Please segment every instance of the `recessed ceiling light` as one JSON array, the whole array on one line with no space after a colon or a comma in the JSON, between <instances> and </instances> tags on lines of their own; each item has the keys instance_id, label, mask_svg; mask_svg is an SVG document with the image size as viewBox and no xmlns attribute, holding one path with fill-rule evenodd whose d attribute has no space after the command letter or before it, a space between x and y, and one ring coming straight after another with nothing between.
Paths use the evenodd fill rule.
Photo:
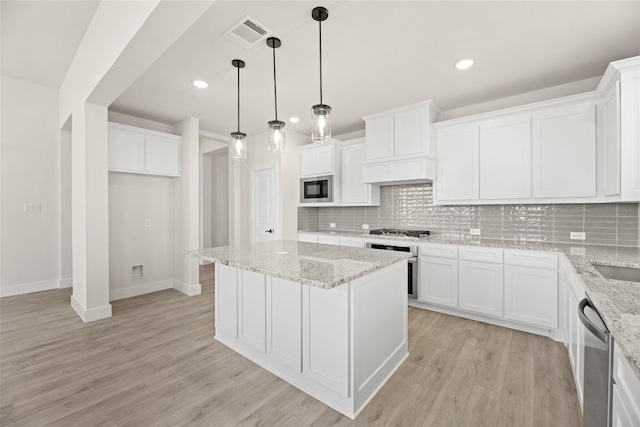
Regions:
<instances>
[{"instance_id":1,"label":"recessed ceiling light","mask_svg":"<svg viewBox=\"0 0 640 427\"><path fill-rule=\"evenodd\" d=\"M297 117L293 116L289 118L289 121L292 123L298 123L300 119Z\"/></svg>"},{"instance_id":2,"label":"recessed ceiling light","mask_svg":"<svg viewBox=\"0 0 640 427\"><path fill-rule=\"evenodd\" d=\"M474 60L470 58L466 58L458 61L455 63L455 67L460 70L468 69L468 68L472 66L474 62Z\"/></svg>"},{"instance_id":3,"label":"recessed ceiling light","mask_svg":"<svg viewBox=\"0 0 640 427\"><path fill-rule=\"evenodd\" d=\"M208 83L204 82L206 81L198 80L194 80L192 84L198 88L203 89L208 87Z\"/></svg>"}]
</instances>

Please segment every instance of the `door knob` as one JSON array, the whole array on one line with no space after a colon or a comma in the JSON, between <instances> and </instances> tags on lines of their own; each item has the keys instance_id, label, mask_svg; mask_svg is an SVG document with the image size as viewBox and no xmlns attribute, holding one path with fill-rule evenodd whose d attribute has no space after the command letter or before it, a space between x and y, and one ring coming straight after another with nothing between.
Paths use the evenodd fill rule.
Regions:
<instances>
[{"instance_id":1,"label":"door knob","mask_svg":"<svg viewBox=\"0 0 640 427\"><path fill-rule=\"evenodd\" d=\"M265 230L266 233L274 233L274 230L272 229L268 229L270 230Z\"/></svg>"}]
</instances>

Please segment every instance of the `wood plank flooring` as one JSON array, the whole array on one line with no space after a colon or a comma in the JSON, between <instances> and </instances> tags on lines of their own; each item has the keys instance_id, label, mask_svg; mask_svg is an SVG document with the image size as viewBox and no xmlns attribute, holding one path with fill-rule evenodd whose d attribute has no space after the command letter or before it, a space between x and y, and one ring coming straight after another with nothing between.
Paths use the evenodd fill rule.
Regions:
<instances>
[{"instance_id":1,"label":"wood plank flooring","mask_svg":"<svg viewBox=\"0 0 640 427\"><path fill-rule=\"evenodd\" d=\"M70 290L57 290L0 299L0 425L7 426L296 426L582 426L576 393L565 347L549 339L481 323L413 308L409 309L410 356L357 419L352 421L281 380L214 340L214 301L213 266L201 267L202 296L191 297L169 290L113 302L113 318L84 325L70 307Z\"/></svg>"}]
</instances>

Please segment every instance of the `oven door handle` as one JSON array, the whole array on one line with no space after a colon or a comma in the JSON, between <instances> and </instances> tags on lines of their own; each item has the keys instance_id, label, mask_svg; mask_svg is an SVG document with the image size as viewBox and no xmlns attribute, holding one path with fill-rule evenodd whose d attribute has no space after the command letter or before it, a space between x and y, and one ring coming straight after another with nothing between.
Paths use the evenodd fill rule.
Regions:
<instances>
[{"instance_id":1,"label":"oven door handle","mask_svg":"<svg viewBox=\"0 0 640 427\"><path fill-rule=\"evenodd\" d=\"M579 303L578 310L578 315L581 322L587 330L588 330L600 340L606 344L609 340L607 331L604 331L599 328L588 319L584 312L584 310L587 306L593 310L597 312L593 306L592 306L587 298L585 298Z\"/></svg>"}]
</instances>

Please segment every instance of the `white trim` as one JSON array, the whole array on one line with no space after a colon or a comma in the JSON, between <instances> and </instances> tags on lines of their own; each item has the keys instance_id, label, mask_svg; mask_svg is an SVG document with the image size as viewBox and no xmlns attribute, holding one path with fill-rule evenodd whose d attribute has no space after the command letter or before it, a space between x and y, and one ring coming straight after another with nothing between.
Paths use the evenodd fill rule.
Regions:
<instances>
[{"instance_id":1,"label":"white trim","mask_svg":"<svg viewBox=\"0 0 640 427\"><path fill-rule=\"evenodd\" d=\"M73 278L69 277L71 278L63 278L58 281L58 288L62 289L65 288L71 288L73 285Z\"/></svg>"},{"instance_id":2,"label":"white trim","mask_svg":"<svg viewBox=\"0 0 640 427\"><path fill-rule=\"evenodd\" d=\"M59 280L47 280L45 281L33 282L14 285L8 286L4 286L0 287L0 297L5 297L24 294L49 290L58 289L59 285Z\"/></svg>"},{"instance_id":3,"label":"white trim","mask_svg":"<svg viewBox=\"0 0 640 427\"><path fill-rule=\"evenodd\" d=\"M78 315L83 321L85 323L91 322L111 317L112 315L112 307L110 303L106 305L90 309L86 309L80 301L75 298L75 295L71 295L71 306Z\"/></svg>"},{"instance_id":4,"label":"white trim","mask_svg":"<svg viewBox=\"0 0 640 427\"><path fill-rule=\"evenodd\" d=\"M433 108L437 114L436 113L436 117L443 111L432 99L427 100L407 105L384 111L385 112L376 113L361 117L365 121L382 116L384 116L389 114L393 114L407 110L421 107L425 107Z\"/></svg>"},{"instance_id":5,"label":"white trim","mask_svg":"<svg viewBox=\"0 0 640 427\"><path fill-rule=\"evenodd\" d=\"M166 279L164 280L132 286L124 288L110 290L109 297L110 301L118 300L136 296L150 293L173 288L173 279Z\"/></svg>"},{"instance_id":6,"label":"white trim","mask_svg":"<svg viewBox=\"0 0 640 427\"><path fill-rule=\"evenodd\" d=\"M175 279L173 279L173 288L189 296L194 296L202 294L202 289L200 284L192 285L185 283Z\"/></svg>"}]
</instances>

